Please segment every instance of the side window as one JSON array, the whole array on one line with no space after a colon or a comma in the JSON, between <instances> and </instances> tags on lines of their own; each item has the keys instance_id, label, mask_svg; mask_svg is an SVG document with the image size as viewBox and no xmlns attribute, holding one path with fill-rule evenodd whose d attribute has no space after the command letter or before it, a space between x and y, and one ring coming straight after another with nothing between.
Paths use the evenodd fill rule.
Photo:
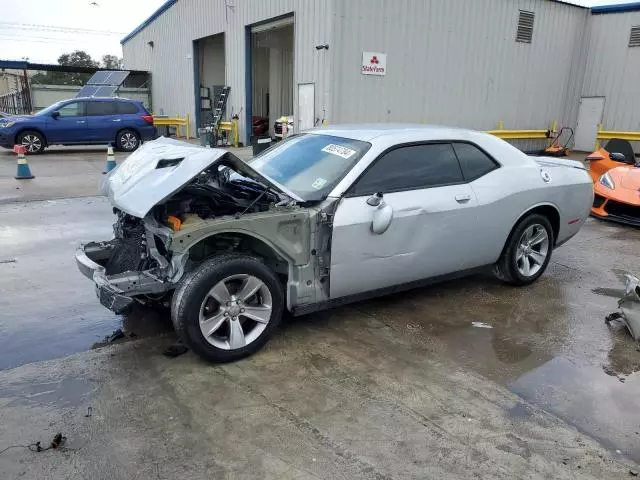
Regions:
<instances>
[{"instance_id":1,"label":"side window","mask_svg":"<svg viewBox=\"0 0 640 480\"><path fill-rule=\"evenodd\" d=\"M87 103L87 116L95 116L114 115L116 112L116 106L115 102L101 101L91 101Z\"/></svg>"},{"instance_id":2,"label":"side window","mask_svg":"<svg viewBox=\"0 0 640 480\"><path fill-rule=\"evenodd\" d=\"M117 102L116 105L116 110L117 114L134 114L138 113L138 108L135 104L131 103L121 102Z\"/></svg>"},{"instance_id":3,"label":"side window","mask_svg":"<svg viewBox=\"0 0 640 480\"><path fill-rule=\"evenodd\" d=\"M465 143L454 143L454 148L462 169L464 176L467 181L472 181L498 168L498 164L481 150L477 147L471 144Z\"/></svg>"},{"instance_id":4,"label":"side window","mask_svg":"<svg viewBox=\"0 0 640 480\"><path fill-rule=\"evenodd\" d=\"M386 192L417 189L454 184L463 182L463 175L451 144L444 143L442 144L428 144L402 147L392 150L381 157L368 169L352 188L352 194L366 195L378 192Z\"/></svg>"},{"instance_id":5,"label":"side window","mask_svg":"<svg viewBox=\"0 0 640 480\"><path fill-rule=\"evenodd\" d=\"M83 102L72 102L62 107L58 110L60 117L69 117L82 116L84 115L83 110Z\"/></svg>"}]
</instances>

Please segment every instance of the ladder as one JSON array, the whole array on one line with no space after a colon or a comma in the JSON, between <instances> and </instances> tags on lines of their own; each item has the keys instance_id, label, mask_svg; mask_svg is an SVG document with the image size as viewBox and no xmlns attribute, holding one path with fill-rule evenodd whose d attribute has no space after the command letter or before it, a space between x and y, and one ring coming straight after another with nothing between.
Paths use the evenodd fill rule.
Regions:
<instances>
[{"instance_id":1,"label":"ladder","mask_svg":"<svg viewBox=\"0 0 640 480\"><path fill-rule=\"evenodd\" d=\"M220 123L225 113L228 98L231 87L229 86L223 86L223 87L219 94L215 100L215 105L213 110L212 125L214 131L217 131Z\"/></svg>"}]
</instances>

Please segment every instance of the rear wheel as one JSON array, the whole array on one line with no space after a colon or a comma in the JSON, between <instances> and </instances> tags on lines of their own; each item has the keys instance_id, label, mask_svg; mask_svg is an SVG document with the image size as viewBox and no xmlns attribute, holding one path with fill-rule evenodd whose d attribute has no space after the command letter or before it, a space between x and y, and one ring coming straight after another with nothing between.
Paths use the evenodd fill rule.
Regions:
<instances>
[{"instance_id":1,"label":"rear wheel","mask_svg":"<svg viewBox=\"0 0 640 480\"><path fill-rule=\"evenodd\" d=\"M116 146L120 151L130 152L135 151L139 147L140 143L140 139L139 135L135 131L127 129L119 132L116 139Z\"/></svg>"},{"instance_id":2,"label":"rear wheel","mask_svg":"<svg viewBox=\"0 0 640 480\"><path fill-rule=\"evenodd\" d=\"M33 131L23 131L18 137L18 144L22 145L25 149L27 154L38 154L43 152L45 147L45 142L43 137L40 133Z\"/></svg>"},{"instance_id":3,"label":"rear wheel","mask_svg":"<svg viewBox=\"0 0 640 480\"><path fill-rule=\"evenodd\" d=\"M253 257L237 254L230 254L216 257L204 263L186 277L175 293L172 302L172 318L176 331L187 344L199 355L208 361L217 362L228 362L250 355L261 348L281 321L284 303L284 296L279 279L266 265Z\"/></svg>"},{"instance_id":4,"label":"rear wheel","mask_svg":"<svg viewBox=\"0 0 640 480\"><path fill-rule=\"evenodd\" d=\"M501 255L494 268L494 273L496 277L505 282L520 286L531 284L543 274L549 263L554 243L554 235L552 227L547 217L539 214L532 214L521 220L513 230Z\"/></svg>"}]
</instances>

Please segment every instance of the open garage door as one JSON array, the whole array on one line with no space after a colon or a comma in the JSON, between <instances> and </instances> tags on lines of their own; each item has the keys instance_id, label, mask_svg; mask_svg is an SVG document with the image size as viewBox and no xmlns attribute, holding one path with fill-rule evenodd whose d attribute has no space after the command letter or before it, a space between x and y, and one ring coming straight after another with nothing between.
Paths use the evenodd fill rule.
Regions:
<instances>
[{"instance_id":1,"label":"open garage door","mask_svg":"<svg viewBox=\"0 0 640 480\"><path fill-rule=\"evenodd\" d=\"M261 136L268 135L272 137L281 135L280 127L275 128L276 121L282 116L293 117L294 108L294 84L293 80L294 40L294 23L293 15L266 23L252 26L250 33L251 86L247 86L248 99L247 103L250 107L251 136Z\"/></svg>"},{"instance_id":2,"label":"open garage door","mask_svg":"<svg viewBox=\"0 0 640 480\"><path fill-rule=\"evenodd\" d=\"M197 39L196 60L196 73L198 77L197 81L200 88L196 92L196 119L199 127L206 123L210 122L215 104L215 101L225 85L225 37L223 33ZM228 111L223 118L229 118Z\"/></svg>"}]
</instances>

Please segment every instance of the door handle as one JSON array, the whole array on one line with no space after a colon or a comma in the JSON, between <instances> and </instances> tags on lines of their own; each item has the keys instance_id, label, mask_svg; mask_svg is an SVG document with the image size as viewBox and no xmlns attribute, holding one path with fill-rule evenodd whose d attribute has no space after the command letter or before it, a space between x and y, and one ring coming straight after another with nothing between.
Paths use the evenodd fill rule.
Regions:
<instances>
[{"instance_id":1,"label":"door handle","mask_svg":"<svg viewBox=\"0 0 640 480\"><path fill-rule=\"evenodd\" d=\"M85 123L85 120L77 120L76 123L80 123L81 125L81 123Z\"/></svg>"},{"instance_id":2,"label":"door handle","mask_svg":"<svg viewBox=\"0 0 640 480\"><path fill-rule=\"evenodd\" d=\"M115 122L119 122L122 120L120 119L114 119L111 121Z\"/></svg>"},{"instance_id":3,"label":"door handle","mask_svg":"<svg viewBox=\"0 0 640 480\"><path fill-rule=\"evenodd\" d=\"M467 194L463 194L461 195L457 195L455 196L455 200L459 203L464 203L468 202L471 198L471 195Z\"/></svg>"}]
</instances>

